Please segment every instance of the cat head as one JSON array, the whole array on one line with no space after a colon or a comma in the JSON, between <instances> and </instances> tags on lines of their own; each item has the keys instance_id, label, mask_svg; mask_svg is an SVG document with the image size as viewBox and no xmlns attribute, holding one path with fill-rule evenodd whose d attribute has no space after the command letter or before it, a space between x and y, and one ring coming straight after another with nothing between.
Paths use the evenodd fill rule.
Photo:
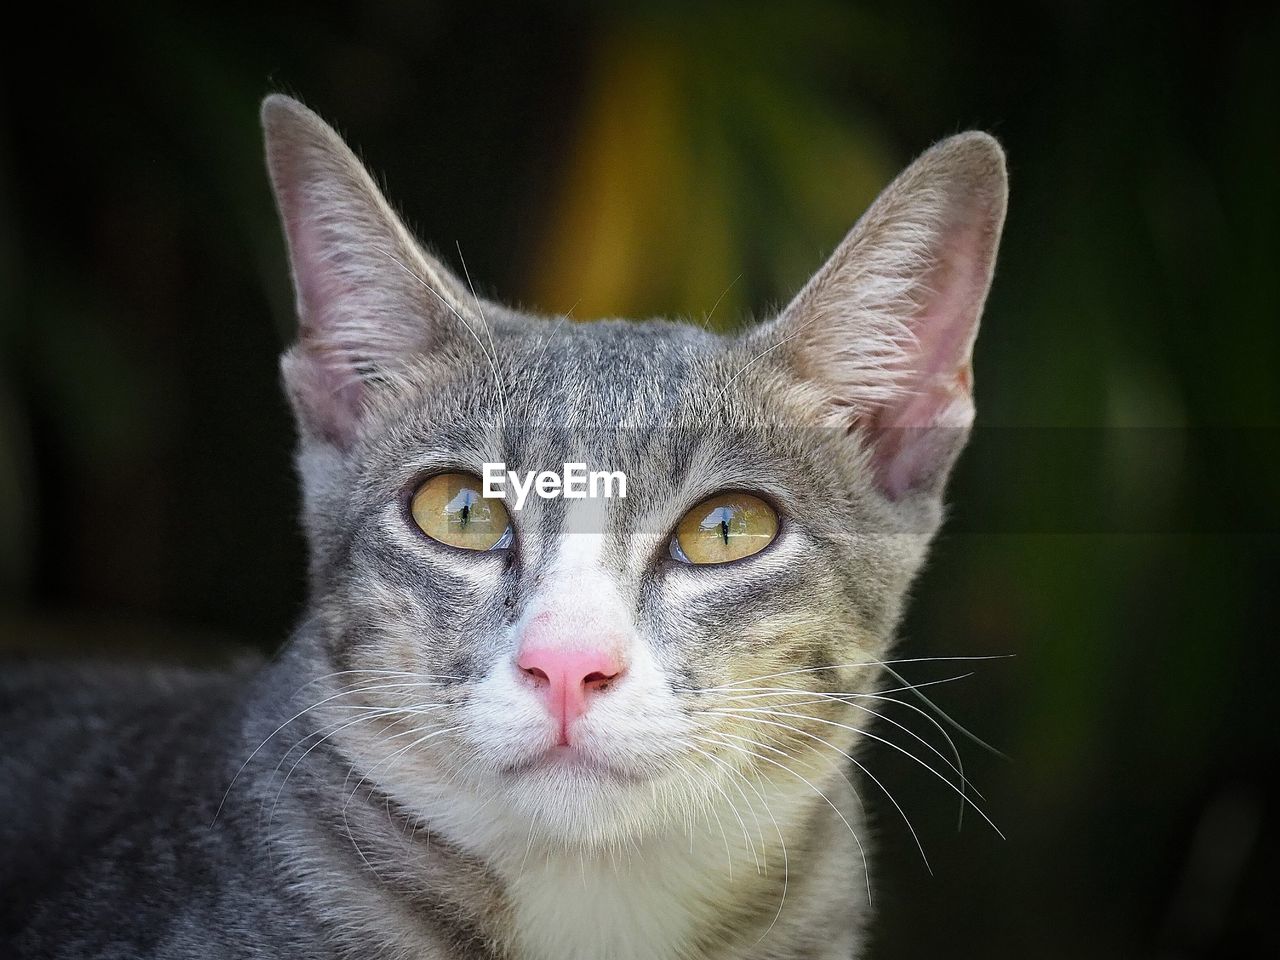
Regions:
<instances>
[{"instance_id":1,"label":"cat head","mask_svg":"<svg viewBox=\"0 0 1280 960\"><path fill-rule=\"evenodd\" d=\"M1007 199L1003 153L985 133L964 133L933 146L888 187L789 306L751 330L730 336L664 320L580 322L522 314L486 300L417 244L356 157L329 126L295 100L273 95L263 105L268 164L289 247L299 323L298 342L282 357L283 380L297 418L312 594L308 635L335 703L365 712L331 739L368 781L408 810L460 818L455 827L600 844L672 827L751 781L784 793L837 767L869 716L849 694L874 691L908 588L942 515L943 485L973 421L971 352L994 264ZM563 471L566 462L625 475L626 496L545 497L483 497L485 464L517 471Z\"/></svg>"}]
</instances>

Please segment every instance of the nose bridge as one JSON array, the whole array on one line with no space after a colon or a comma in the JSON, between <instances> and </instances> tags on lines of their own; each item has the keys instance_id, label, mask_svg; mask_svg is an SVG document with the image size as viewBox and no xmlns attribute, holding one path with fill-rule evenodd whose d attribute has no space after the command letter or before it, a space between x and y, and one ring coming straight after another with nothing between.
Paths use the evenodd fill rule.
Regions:
<instances>
[{"instance_id":1,"label":"nose bridge","mask_svg":"<svg viewBox=\"0 0 1280 960\"><path fill-rule=\"evenodd\" d=\"M578 588L568 587L581 595L575 597L547 598L545 607L528 621L519 638L520 649L531 648L569 652L579 652L596 650L616 656L624 655L629 625L624 620L620 606L610 602L610 598L598 595L606 592L597 585L584 583Z\"/></svg>"},{"instance_id":2,"label":"nose bridge","mask_svg":"<svg viewBox=\"0 0 1280 960\"><path fill-rule=\"evenodd\" d=\"M633 630L631 615L623 595L617 572L607 567L606 508L602 500L587 498L573 502L566 514L557 549L547 566L528 610L529 619L521 631L520 646L574 650L598 649L623 658Z\"/></svg>"}]
</instances>

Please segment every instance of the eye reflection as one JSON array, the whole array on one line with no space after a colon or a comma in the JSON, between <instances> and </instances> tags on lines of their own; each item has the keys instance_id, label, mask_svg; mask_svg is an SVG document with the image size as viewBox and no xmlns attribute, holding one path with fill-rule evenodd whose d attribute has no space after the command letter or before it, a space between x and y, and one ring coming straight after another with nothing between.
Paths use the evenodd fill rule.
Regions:
<instances>
[{"instance_id":1,"label":"eye reflection","mask_svg":"<svg viewBox=\"0 0 1280 960\"><path fill-rule=\"evenodd\" d=\"M726 492L711 497L689 511L679 523L671 542L671 553L674 558L687 563L699 565L725 563L745 558L759 552L775 539L778 531L778 516L771 506L760 498L744 492Z\"/></svg>"},{"instance_id":2,"label":"eye reflection","mask_svg":"<svg viewBox=\"0 0 1280 960\"><path fill-rule=\"evenodd\" d=\"M411 505L411 514L416 525L430 538L459 549L486 551L507 546L511 538L509 518L502 501L481 496L481 479L473 474L447 473L428 478L415 492Z\"/></svg>"}]
</instances>

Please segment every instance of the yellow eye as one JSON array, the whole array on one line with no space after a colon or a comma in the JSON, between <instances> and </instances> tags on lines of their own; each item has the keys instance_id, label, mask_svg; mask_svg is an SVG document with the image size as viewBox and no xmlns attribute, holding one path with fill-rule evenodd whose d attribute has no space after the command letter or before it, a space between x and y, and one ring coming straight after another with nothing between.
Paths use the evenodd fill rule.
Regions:
<instances>
[{"instance_id":1,"label":"yellow eye","mask_svg":"<svg viewBox=\"0 0 1280 960\"><path fill-rule=\"evenodd\" d=\"M724 563L748 557L763 549L777 536L778 520L776 512L764 501L750 494L739 492L726 492L710 497L688 512L678 524L671 546L672 557L693 564L713 564Z\"/></svg>"},{"instance_id":2,"label":"yellow eye","mask_svg":"<svg viewBox=\"0 0 1280 960\"><path fill-rule=\"evenodd\" d=\"M507 513L501 500L481 497L482 482L478 476L461 473L447 473L431 477L418 488L411 501L411 514L416 524L428 537L450 546L469 550L484 551L506 546L512 537Z\"/></svg>"}]
</instances>

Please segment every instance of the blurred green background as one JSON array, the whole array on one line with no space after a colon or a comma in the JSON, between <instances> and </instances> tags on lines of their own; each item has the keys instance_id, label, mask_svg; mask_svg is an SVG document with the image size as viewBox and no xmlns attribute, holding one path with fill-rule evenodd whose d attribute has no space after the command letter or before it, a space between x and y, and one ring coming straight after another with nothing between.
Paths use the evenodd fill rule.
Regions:
<instances>
[{"instance_id":1,"label":"blurred green background","mask_svg":"<svg viewBox=\"0 0 1280 960\"><path fill-rule=\"evenodd\" d=\"M938 702L1012 760L962 745L1003 841L973 816L956 832L954 794L888 749L870 758L912 816L935 868L930 876L881 797L874 957L1220 957L1276 955L1277 556L1280 203L1280 22L1275 5L997 2L966 8L916 0L889 3L527 4L519 9L370 0L361 4L121 5L9 29L0 90L0 646L199 657L230 640L273 650L301 608L304 566L290 462L291 425L277 387L275 357L291 333L289 286L255 126L258 99L272 89L297 93L351 137L420 234L456 263L455 241L481 287L507 301L575 315L675 313L728 328L787 299L895 171L936 138L971 126L993 131L1009 149L1013 196L1003 252L976 355L980 428L952 486L953 513L904 629L903 655L1014 655L973 665L975 676L937 688ZM949 676L947 666L919 666L911 679Z\"/></svg>"}]
</instances>

